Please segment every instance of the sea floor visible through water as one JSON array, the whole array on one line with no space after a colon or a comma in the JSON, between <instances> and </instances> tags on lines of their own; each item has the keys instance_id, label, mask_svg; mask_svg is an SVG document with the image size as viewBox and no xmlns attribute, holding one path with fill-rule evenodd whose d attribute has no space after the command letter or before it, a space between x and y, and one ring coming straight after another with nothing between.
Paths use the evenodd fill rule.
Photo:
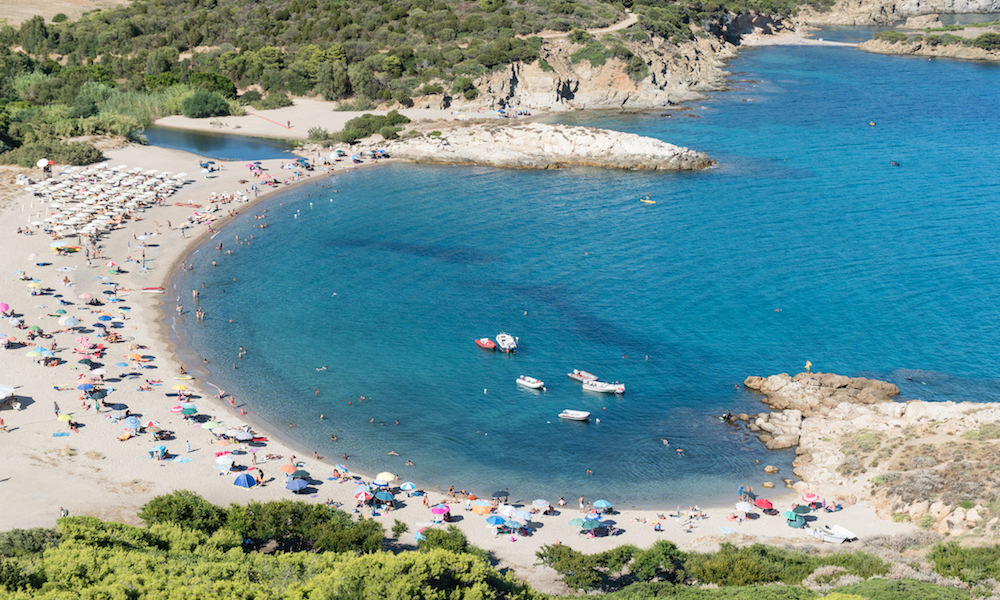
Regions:
<instances>
[{"instance_id":1,"label":"sea floor visible through water","mask_svg":"<svg viewBox=\"0 0 1000 600\"><path fill-rule=\"evenodd\" d=\"M816 370L875 377L899 384L905 397L932 400L998 400L1000 269L998 148L993 139L1000 117L995 97L1000 77L997 65L873 55L842 47L770 47L745 50L732 64L733 88L680 111L646 116L579 112L558 119L638 133L707 152L719 166L697 173L652 173L591 170L525 171L398 164L326 176L250 208L189 258L195 269L176 275L174 292L189 310L181 317L166 313L188 363L209 359L207 380L235 393L257 419L336 462L399 473L404 480L487 493L507 487L519 497L603 497L620 506L663 506L730 497L736 486L789 477L792 451L768 452L747 430L719 422L721 412L761 412L760 399L740 386L745 376L800 372L808 359ZM576 367L628 385L623 397L587 394L565 374ZM518 336L521 348L513 356L483 351L472 340L502 331ZM562 408L586 409L599 418L585 424L558 420ZM545 380L547 391L524 390L514 383L521 373ZM197 323L190 305L191 289L198 289L207 319ZM762 473L765 463L782 468L776 478Z\"/></svg>"}]
</instances>

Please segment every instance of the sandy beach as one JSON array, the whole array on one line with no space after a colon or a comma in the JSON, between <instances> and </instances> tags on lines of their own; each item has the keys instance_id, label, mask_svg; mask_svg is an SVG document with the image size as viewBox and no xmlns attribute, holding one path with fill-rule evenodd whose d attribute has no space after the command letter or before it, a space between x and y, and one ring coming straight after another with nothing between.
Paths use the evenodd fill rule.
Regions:
<instances>
[{"instance_id":1,"label":"sandy beach","mask_svg":"<svg viewBox=\"0 0 1000 600\"><path fill-rule=\"evenodd\" d=\"M216 444L210 432L170 411L177 399L165 396L175 384L191 387L200 413L235 428L254 418L219 398L199 380L178 379L181 366L164 332L161 295L136 291L146 287L167 286L177 264L208 231L204 224L186 231L168 228L168 223L177 224L210 203L211 195L247 191L249 173L243 164L233 162L211 179L197 175L165 203L142 213L99 241L102 257L88 266L83 251L60 257L50 250L51 238L34 227L30 236L15 231L44 215L47 207L25 191L0 207L4 233L0 241L0 302L8 303L28 326L37 325L53 337L38 340L48 346L55 341L62 364L48 368L25 356L31 346L0 350L0 384L14 385L23 410L0 410L8 431L0 433L5 460L0 475L0 487L7 509L0 516L0 529L52 526L64 507L69 513L137 523L136 511L153 496L189 488L218 504L288 498L311 502L339 501L348 512L354 508L354 483L328 480L338 459L320 460L302 454L264 430L256 434L270 439L255 455L281 457L260 462L268 485L247 490L233 485L235 473L216 473L216 453L234 449ZM687 521L688 506L680 507L683 519L666 516L679 508L669 503L669 480L664 480L664 506L658 510L627 510L610 515L621 534L588 539L569 520L583 515L574 496L553 515L536 516L532 536L495 535L482 516L466 510L462 499L451 505L455 521L473 544L493 552L501 561L543 591L565 591L552 570L534 565L539 546L559 542L586 551L602 551L621 544L647 546L660 539L671 539L683 549L709 549L723 541L780 543L790 541L823 545L786 526L783 517L763 515L743 522L727 520L735 505L701 506L707 518ZM88 325L104 307L89 307L78 296L85 293L100 297L103 288L96 276L109 276L119 284L119 296L130 310L121 314L119 333L132 340L109 344L105 357L107 385L115 389L106 400L176 433L176 439L155 443L148 432L123 442L116 439L125 429L106 412L83 409L77 385L88 369L78 363L72 349L79 333L64 331L53 314L61 308ZM177 172L198 173L198 156L154 147L132 146L107 152L109 164ZM864 537L913 531L915 526L879 520L870 506L857 504L836 513L816 512L817 524L840 524ZM281 115L293 122L293 132L303 134L313 125L337 130L336 120L351 118L345 113L333 113L313 102L300 100ZM412 542L417 525L431 523L433 516L420 497L396 494L405 505L375 518L389 529L396 518L410 525L403 541ZM313 476L316 492L297 496L286 490L282 467L293 456ZM150 359L137 379L118 379L119 372L133 370L111 367L131 353L130 347ZM220 131L268 136L273 124L253 116L239 117L240 128ZM797 503L799 494L789 489L759 490L781 511ZM50 293L33 297L15 274L23 270ZM292 175L278 160L263 161L267 172L282 180ZM150 459L149 449L161 442L179 461ZM1 319L0 332L24 342L26 332ZM70 434L66 423L55 418L53 403L82 427ZM251 202L224 204L218 214L252 210ZM428 490L429 507L447 498L441 490ZM104 263L114 260L127 272L110 276ZM135 260L141 252L139 237L145 237L146 271ZM235 454L237 466L252 467L250 454ZM511 503L531 505L515 488L511 490ZM146 378L163 381L148 391L139 390ZM304 180L331 177L330 173L316 170ZM312 111L321 111L325 120L312 120ZM332 176L351 167L336 164ZM190 297L182 300L194 319ZM351 473L370 481L371 473ZM749 482L733 481L733 504L738 484ZM169 117L171 127L184 117ZM260 121L256 129L246 121Z\"/></svg>"}]
</instances>

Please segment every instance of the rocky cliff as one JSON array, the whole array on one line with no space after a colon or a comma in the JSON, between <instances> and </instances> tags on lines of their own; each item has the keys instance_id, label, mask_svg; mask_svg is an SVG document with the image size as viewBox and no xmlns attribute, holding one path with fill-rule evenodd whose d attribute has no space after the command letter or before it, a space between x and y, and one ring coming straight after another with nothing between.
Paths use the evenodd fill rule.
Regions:
<instances>
[{"instance_id":1,"label":"rocky cliff","mask_svg":"<svg viewBox=\"0 0 1000 600\"><path fill-rule=\"evenodd\" d=\"M799 15L808 25L884 25L904 22L910 17L933 14L978 13L985 15L1000 12L1000 0L836 0L830 10L821 12L805 8ZM992 16L985 19L985 21L993 20Z\"/></svg>"},{"instance_id":2,"label":"rocky cliff","mask_svg":"<svg viewBox=\"0 0 1000 600\"><path fill-rule=\"evenodd\" d=\"M1000 403L892 401L899 391L895 385L882 381L829 374L800 373L793 378L785 374L764 378L748 377L744 385L763 394L762 401L776 411L748 418L748 427L769 442L769 447L797 447L793 473L802 480L793 486L830 497L869 498L882 518L909 520L942 533L961 533L971 530L981 533L1000 531L1000 475L994 465L1000 464Z\"/></svg>"},{"instance_id":3,"label":"rocky cliff","mask_svg":"<svg viewBox=\"0 0 1000 600\"><path fill-rule=\"evenodd\" d=\"M478 164L509 168L543 169L582 166L623 169L666 170L695 170L711 166L714 162L705 154L643 136L595 128L533 123L511 124L502 122L477 124L410 136L377 144L395 158L424 163L453 164Z\"/></svg>"}]
</instances>

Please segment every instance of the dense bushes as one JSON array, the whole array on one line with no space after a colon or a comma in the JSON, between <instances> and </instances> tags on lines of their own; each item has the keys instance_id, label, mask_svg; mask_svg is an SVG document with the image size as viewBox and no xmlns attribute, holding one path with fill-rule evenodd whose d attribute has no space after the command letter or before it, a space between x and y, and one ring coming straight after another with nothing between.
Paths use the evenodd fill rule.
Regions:
<instances>
[{"instance_id":1,"label":"dense bushes","mask_svg":"<svg viewBox=\"0 0 1000 600\"><path fill-rule=\"evenodd\" d=\"M225 510L209 502L194 492L183 490L179 490L167 495L158 496L149 501L137 515L149 525L160 523L173 523L202 531L208 534L213 533L226 523L227 514Z\"/></svg>"},{"instance_id":2,"label":"dense bushes","mask_svg":"<svg viewBox=\"0 0 1000 600\"><path fill-rule=\"evenodd\" d=\"M952 542L945 544L939 544L934 547L928 557L933 563L936 572L944 576L955 577L970 584L976 584L988 578L1000 580L1000 545L981 547L964 547Z\"/></svg>"},{"instance_id":3,"label":"dense bushes","mask_svg":"<svg viewBox=\"0 0 1000 600\"><path fill-rule=\"evenodd\" d=\"M202 118L227 115L230 113L228 104L225 99L218 92L212 92L203 89L199 89L182 101L182 110L184 115L191 118Z\"/></svg>"},{"instance_id":4,"label":"dense bushes","mask_svg":"<svg viewBox=\"0 0 1000 600\"><path fill-rule=\"evenodd\" d=\"M47 158L60 164L75 165L87 165L104 159L103 154L90 144L81 142L61 142L50 139L50 140L25 143L14 149L0 155L0 163L9 164L17 164L24 167L33 167L41 158Z\"/></svg>"}]
</instances>

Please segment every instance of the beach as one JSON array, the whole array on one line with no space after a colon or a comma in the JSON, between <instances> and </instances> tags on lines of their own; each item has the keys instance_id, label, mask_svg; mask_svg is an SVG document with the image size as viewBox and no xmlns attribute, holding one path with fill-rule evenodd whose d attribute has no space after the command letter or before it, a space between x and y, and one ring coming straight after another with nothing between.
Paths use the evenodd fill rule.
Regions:
<instances>
[{"instance_id":1,"label":"beach","mask_svg":"<svg viewBox=\"0 0 1000 600\"><path fill-rule=\"evenodd\" d=\"M115 317L120 335L133 339L109 345L103 360L110 380L122 370L111 366L134 351L149 359L139 377L107 382L114 389L107 400L176 433L175 439L155 443L148 432L122 442L123 424L112 422L111 413L83 409L77 385L87 370L72 353L77 332L62 331L40 341L47 346L55 341L63 364L48 368L25 356L31 346L0 350L0 384L14 385L23 410L0 410L8 430L0 435L6 458L0 480L7 510L0 518L0 529L53 526L63 508L71 514L138 523L137 510L152 497L187 488L218 504L295 498L307 502L338 502L350 513L356 482L329 481L338 457L320 460L295 449L295 439L259 429L251 414L240 415L242 399L234 407L199 379L181 379L181 365L165 331L162 294L138 292L145 287L167 287L188 252L212 233L203 223L186 230L169 228L208 206L212 195L247 192L251 178L243 163L227 163L210 178L198 173L199 157L183 152L151 147L132 146L106 152L111 165L123 163L133 168L195 173L165 204L147 210L98 241L103 255L88 266L83 251L60 257L50 250L51 238L32 226L32 235L17 234L16 229L36 220L44 208L29 193L20 193L0 208L6 234L0 240L0 302L8 303L27 325L39 325L45 333L61 329L54 311L65 310L87 324L100 312L114 307L89 307L79 295L101 296L104 275L118 284L118 296L130 310ZM413 532L434 520L428 507L449 500L452 515L471 543L494 553L501 562L544 591L564 591L552 570L535 565L535 553L542 545L560 543L591 553L626 544L646 547L658 540L671 540L683 549L710 549L723 541L822 544L787 526L780 515L730 522L741 481L733 481L732 504L710 499L699 508L708 518L688 520L688 506L666 505L658 509L626 510L609 515L621 534L589 538L568 521L584 515L573 496L552 515L535 516L532 536L496 535L479 514L465 510L465 498L447 496L443 490L427 490L428 501L399 492L403 506L375 517L388 530L396 518L410 526L402 541L413 542ZM234 486L235 473L216 474L216 453L234 449L216 444L210 432L170 411L177 398L163 396L178 384L191 388L200 413L230 428L253 423L257 437L268 439L255 456L276 456L253 467L251 454L231 455L240 467L263 472L267 486L244 489ZM840 524L862 537L914 531L914 525L879 520L872 507L860 502L835 513L816 512L817 524ZM285 490L285 476L279 469L292 458L313 477L315 492L297 495ZM781 512L800 502L800 493L790 489L761 490ZM21 270L52 292L34 297L15 274ZM280 179L290 178L292 171L281 168L282 160L262 161L266 172ZM252 201L222 204L217 214L252 211ZM151 459L149 449L162 442L169 454L189 461ZM53 414L55 404L82 426L74 433ZM26 331L12 327L6 319L0 322L0 332L23 341ZM295 129L308 130L309 113L291 113ZM195 318L191 296L180 297L185 318ZM512 504L532 505L515 487L510 490ZM117 261L125 273L109 275L107 261ZM332 176L316 169L301 181ZM144 251L146 270L133 261ZM141 391L146 379L163 382ZM350 473L369 482L374 473ZM211 228L217 232L225 219L216 219ZM355 167L336 165L332 174ZM252 128L243 127L226 133L246 133ZM289 188L283 184L269 195Z\"/></svg>"}]
</instances>

